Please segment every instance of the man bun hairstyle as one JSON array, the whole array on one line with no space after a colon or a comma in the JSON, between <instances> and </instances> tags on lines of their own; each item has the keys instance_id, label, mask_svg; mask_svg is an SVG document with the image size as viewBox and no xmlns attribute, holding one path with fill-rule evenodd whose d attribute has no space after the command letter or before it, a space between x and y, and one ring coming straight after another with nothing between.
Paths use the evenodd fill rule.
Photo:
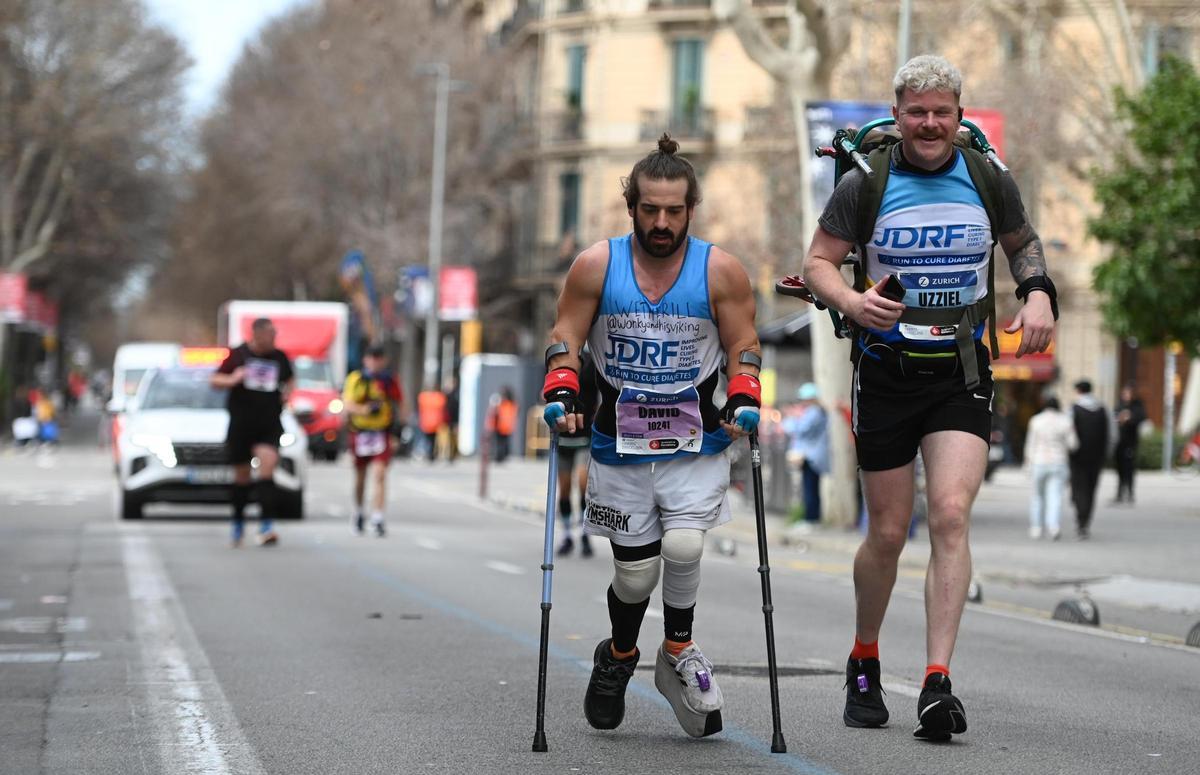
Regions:
<instances>
[{"instance_id":1,"label":"man bun hairstyle","mask_svg":"<svg viewBox=\"0 0 1200 775\"><path fill-rule=\"evenodd\" d=\"M635 208L640 200L639 178L643 176L652 180L673 180L686 179L688 184L685 200L686 206L690 209L701 201L700 186L693 166L686 158L678 155L679 143L670 137L669 133L664 132L657 142L657 149L636 163L628 177L622 179L623 195L629 208Z\"/></svg>"},{"instance_id":2,"label":"man bun hairstyle","mask_svg":"<svg viewBox=\"0 0 1200 775\"><path fill-rule=\"evenodd\" d=\"M906 88L917 94L932 91L948 91L953 93L956 98L961 98L962 84L962 76L959 70L945 58L935 55L919 55L908 60L897 72L893 80L894 93L898 104Z\"/></svg>"}]
</instances>

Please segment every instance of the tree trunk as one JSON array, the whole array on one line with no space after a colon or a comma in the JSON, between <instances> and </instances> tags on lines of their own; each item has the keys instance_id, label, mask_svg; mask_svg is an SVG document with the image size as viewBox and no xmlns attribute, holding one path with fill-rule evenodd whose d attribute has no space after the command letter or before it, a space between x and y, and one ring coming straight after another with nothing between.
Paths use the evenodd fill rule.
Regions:
<instances>
[{"instance_id":1,"label":"tree trunk","mask_svg":"<svg viewBox=\"0 0 1200 775\"><path fill-rule=\"evenodd\" d=\"M828 524L848 528L856 523L858 512L857 464L850 429L841 408L849 404L851 374L848 343L836 337L830 315L813 307L811 311L810 336L814 381L818 388L821 403L827 413L831 458L830 474L821 478L822 520ZM803 224L802 235L815 234L818 216L811 186L813 156L806 111L806 104L810 95L803 85L805 81L794 78L787 82L796 135L798 170L800 179L799 202Z\"/></svg>"}]
</instances>

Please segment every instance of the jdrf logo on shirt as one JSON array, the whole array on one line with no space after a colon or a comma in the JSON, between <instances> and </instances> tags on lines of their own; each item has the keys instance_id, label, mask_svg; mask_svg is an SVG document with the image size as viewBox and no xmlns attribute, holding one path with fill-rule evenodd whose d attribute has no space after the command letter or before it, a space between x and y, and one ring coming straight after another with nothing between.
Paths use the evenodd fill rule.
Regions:
<instances>
[{"instance_id":1,"label":"jdrf logo on shirt","mask_svg":"<svg viewBox=\"0 0 1200 775\"><path fill-rule=\"evenodd\" d=\"M649 368L667 368L673 358L679 356L681 342L676 340L656 341L616 335L610 333L608 337L609 341L609 351L604 354L605 358L618 364Z\"/></svg>"},{"instance_id":2,"label":"jdrf logo on shirt","mask_svg":"<svg viewBox=\"0 0 1200 775\"><path fill-rule=\"evenodd\" d=\"M955 240L966 240L966 245L972 245L971 241L967 240L970 230L968 224L951 224L945 226L903 227L890 227L884 229L881 237L872 243L876 247L889 247L895 249L922 248L930 247L939 248L950 248Z\"/></svg>"}]
</instances>

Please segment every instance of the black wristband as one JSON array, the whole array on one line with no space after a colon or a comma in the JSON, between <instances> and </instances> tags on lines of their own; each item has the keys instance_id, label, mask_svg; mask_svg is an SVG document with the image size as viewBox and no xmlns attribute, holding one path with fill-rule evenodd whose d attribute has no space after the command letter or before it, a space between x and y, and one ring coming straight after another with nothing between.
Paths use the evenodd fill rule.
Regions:
<instances>
[{"instance_id":1,"label":"black wristband","mask_svg":"<svg viewBox=\"0 0 1200 775\"><path fill-rule=\"evenodd\" d=\"M1026 279L1017 286L1015 294L1018 299L1024 302L1031 291L1036 290L1041 290L1049 296L1054 320L1059 320L1059 312L1056 289L1051 279L1046 275L1036 275Z\"/></svg>"}]
</instances>

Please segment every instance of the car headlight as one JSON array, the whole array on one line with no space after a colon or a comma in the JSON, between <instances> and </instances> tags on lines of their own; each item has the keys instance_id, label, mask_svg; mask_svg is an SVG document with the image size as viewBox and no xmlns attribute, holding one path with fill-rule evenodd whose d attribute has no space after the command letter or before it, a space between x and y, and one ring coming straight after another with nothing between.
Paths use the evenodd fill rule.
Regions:
<instances>
[{"instance_id":1,"label":"car headlight","mask_svg":"<svg viewBox=\"0 0 1200 775\"><path fill-rule=\"evenodd\" d=\"M289 432L285 432L280 436L279 443L281 447L288 447L296 443L297 439L296 435Z\"/></svg>"},{"instance_id":2,"label":"car headlight","mask_svg":"<svg viewBox=\"0 0 1200 775\"><path fill-rule=\"evenodd\" d=\"M171 439L167 436L151 434L134 434L130 439L131 444L145 449L152 453L166 468L173 468L178 464Z\"/></svg>"},{"instance_id":3,"label":"car headlight","mask_svg":"<svg viewBox=\"0 0 1200 775\"><path fill-rule=\"evenodd\" d=\"M344 404L341 399L335 398L330 401L327 408L330 414L340 414L344 409Z\"/></svg>"}]
</instances>

